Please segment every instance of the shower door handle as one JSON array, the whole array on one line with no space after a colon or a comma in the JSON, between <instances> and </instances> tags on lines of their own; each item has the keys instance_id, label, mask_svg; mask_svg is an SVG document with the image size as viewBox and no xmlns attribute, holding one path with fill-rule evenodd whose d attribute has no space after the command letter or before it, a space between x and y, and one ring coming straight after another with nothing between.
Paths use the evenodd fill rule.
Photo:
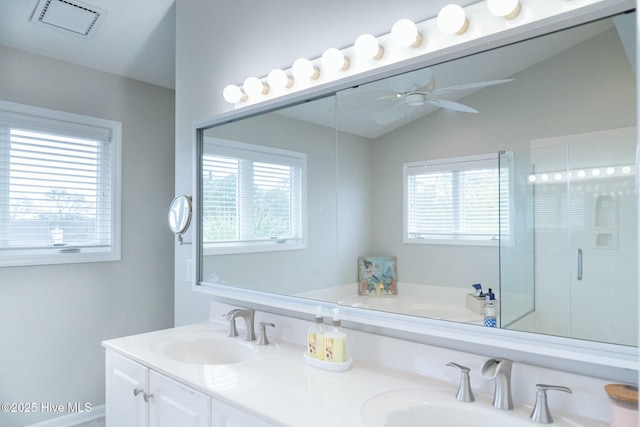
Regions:
<instances>
[{"instance_id":1,"label":"shower door handle","mask_svg":"<svg viewBox=\"0 0 640 427\"><path fill-rule=\"evenodd\" d=\"M583 274L583 258L582 249L578 249L577 252L577 280L582 280Z\"/></svg>"}]
</instances>

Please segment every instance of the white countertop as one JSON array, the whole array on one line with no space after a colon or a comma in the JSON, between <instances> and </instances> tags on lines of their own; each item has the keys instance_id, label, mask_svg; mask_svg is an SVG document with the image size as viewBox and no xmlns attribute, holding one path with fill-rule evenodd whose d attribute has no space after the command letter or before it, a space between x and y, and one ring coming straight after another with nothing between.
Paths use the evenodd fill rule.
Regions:
<instances>
[{"instance_id":1,"label":"white countertop","mask_svg":"<svg viewBox=\"0 0 640 427\"><path fill-rule=\"evenodd\" d=\"M258 353L257 358L246 362L223 365L202 365L178 362L165 356L158 350L163 344L182 337L207 335L224 340L242 340L242 336L231 338L226 337L226 330L222 325L210 321L196 324L105 341L102 345L218 400L269 422L273 425L315 427L364 427L360 410L367 400L381 393L398 389L427 388L443 398L449 398L454 402L458 385L438 379L393 370L370 363L355 360L350 369L342 372L331 372L307 365L304 360L305 347L278 339L270 339L271 344L267 346L256 346ZM477 404L491 408L491 397L476 393ZM518 411L509 411L519 418L527 419L530 408L522 408ZM603 425L590 423L580 425Z\"/></svg>"},{"instance_id":2,"label":"white countertop","mask_svg":"<svg viewBox=\"0 0 640 427\"><path fill-rule=\"evenodd\" d=\"M363 426L359 409L369 398L392 389L423 387L441 388L454 398L458 386L441 381L429 380L354 360L350 369L342 372L325 371L306 364L303 357L304 347L279 340L270 339L272 344L264 347L256 360L228 365L200 365L177 362L164 356L155 350L160 343L173 337L194 334L207 333L230 340L242 340L242 336L229 339L225 336L226 330L213 321L104 341L103 346L128 357L152 369L191 387L220 401L274 423L288 426L323 427L329 425L337 427L356 427Z\"/></svg>"}]
</instances>

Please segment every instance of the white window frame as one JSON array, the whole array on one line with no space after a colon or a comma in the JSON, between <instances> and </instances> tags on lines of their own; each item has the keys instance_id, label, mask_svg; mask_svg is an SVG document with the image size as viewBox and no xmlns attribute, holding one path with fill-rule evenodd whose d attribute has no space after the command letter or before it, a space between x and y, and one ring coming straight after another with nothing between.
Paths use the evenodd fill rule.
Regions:
<instances>
[{"instance_id":1,"label":"white window frame","mask_svg":"<svg viewBox=\"0 0 640 427\"><path fill-rule=\"evenodd\" d=\"M500 173L499 154L491 154L470 156L415 162L408 162L403 164L403 242L409 244L467 245L480 246L496 246L500 244L499 227L497 223L497 233L492 236L477 236L466 234L461 235L455 233L435 235L429 234L418 237L409 236L409 177L420 173L445 172L457 170L470 170L480 168L494 168ZM496 196L499 196L499 188L496 186ZM508 230L512 230L511 223ZM496 216L496 221L500 220Z\"/></svg>"},{"instance_id":2,"label":"white window frame","mask_svg":"<svg viewBox=\"0 0 640 427\"><path fill-rule=\"evenodd\" d=\"M279 164L285 164L294 165L300 168L300 175L299 206L293 208L298 211L292 220L297 221L301 234L300 238L291 240L281 239L266 241L242 242L224 242L220 243L204 242L204 231L202 236L203 244L203 255L217 255L251 253L286 251L307 249L307 161L306 154L293 151L258 145L209 137L203 137L203 155L227 156L233 158L240 158L250 151L252 157L251 161Z\"/></svg>"},{"instance_id":3,"label":"white window frame","mask_svg":"<svg viewBox=\"0 0 640 427\"><path fill-rule=\"evenodd\" d=\"M26 250L22 249L0 249L0 267L25 266L117 261L121 260L121 154L122 126L120 122L15 103L0 100L0 118L5 126L10 126L13 120L19 121L22 125L29 124L39 131L61 134L68 132L71 136L92 138L98 134L105 137L111 146L111 163L109 172L111 183L111 190L110 213L111 219L110 244L107 250L81 247L71 250L48 248ZM5 194L9 194L9 176L4 176L0 168L0 191L7 187ZM0 212L0 218L7 213Z\"/></svg>"}]
</instances>

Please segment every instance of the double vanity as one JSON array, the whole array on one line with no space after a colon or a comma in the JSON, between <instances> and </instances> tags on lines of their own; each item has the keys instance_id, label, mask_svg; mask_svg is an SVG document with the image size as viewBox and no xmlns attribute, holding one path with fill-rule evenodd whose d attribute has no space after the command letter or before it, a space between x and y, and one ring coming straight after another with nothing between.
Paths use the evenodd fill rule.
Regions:
<instances>
[{"instance_id":1,"label":"double vanity","mask_svg":"<svg viewBox=\"0 0 640 427\"><path fill-rule=\"evenodd\" d=\"M252 427L281 426L408 427L428 425L503 426L538 426L530 417L533 412L548 414L540 401L538 411L533 411L535 388L532 384L532 400L524 404L511 402L511 381L517 381L516 373L511 377L511 361L497 358L486 360L481 374L495 385L495 391L475 390L469 383L468 369L460 365L461 381L392 369L357 357L349 370L342 372L327 371L306 364L303 355L305 348L300 342L290 342L270 335L268 339L258 331L254 340L242 331L235 338L229 321L212 317L211 321L105 341L106 357L107 425L111 427L125 425L158 427L169 426L227 427L232 426ZM606 426L604 421L563 414L561 410L553 409L553 424L559 426ZM357 354L364 349L358 348L360 340L356 337L356 342L350 342L350 352ZM457 368L443 366L442 370L457 375ZM276 335L279 324L267 331ZM298 326L281 325L290 332ZM251 316L246 316L239 329L246 325ZM551 403L560 393L548 396ZM472 369L472 376L481 373Z\"/></svg>"}]
</instances>

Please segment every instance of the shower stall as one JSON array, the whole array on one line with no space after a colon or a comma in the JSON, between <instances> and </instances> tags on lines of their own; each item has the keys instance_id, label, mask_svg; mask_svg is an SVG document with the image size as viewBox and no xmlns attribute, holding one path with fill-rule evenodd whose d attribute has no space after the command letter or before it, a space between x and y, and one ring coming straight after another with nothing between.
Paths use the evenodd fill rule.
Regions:
<instances>
[{"instance_id":1,"label":"shower stall","mask_svg":"<svg viewBox=\"0 0 640 427\"><path fill-rule=\"evenodd\" d=\"M636 127L533 140L529 149L500 154L501 186L500 293L501 327L580 339L638 346L638 208L636 174Z\"/></svg>"}]
</instances>

